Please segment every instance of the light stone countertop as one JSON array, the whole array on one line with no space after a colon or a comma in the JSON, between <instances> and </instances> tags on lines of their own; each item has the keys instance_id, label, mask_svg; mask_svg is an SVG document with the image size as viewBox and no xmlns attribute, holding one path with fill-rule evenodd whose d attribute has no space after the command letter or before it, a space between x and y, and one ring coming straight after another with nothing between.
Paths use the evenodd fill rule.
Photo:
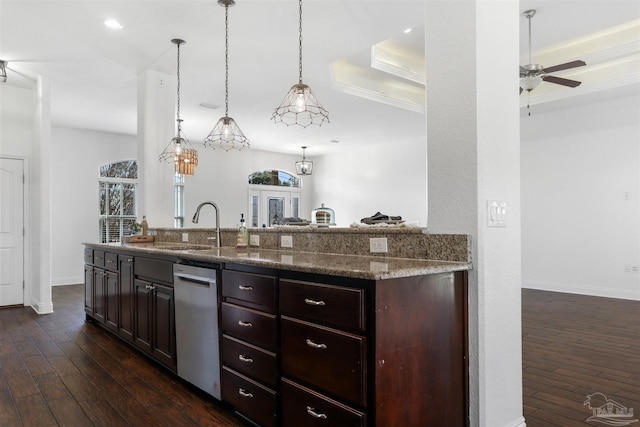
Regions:
<instances>
[{"instance_id":1,"label":"light stone countertop","mask_svg":"<svg viewBox=\"0 0 640 427\"><path fill-rule=\"evenodd\" d=\"M155 243L114 243L110 244L84 243L90 247L107 250L119 249L144 254L160 254L200 261L237 263L262 267L373 280L380 280L470 270L470 263L445 261L371 256L364 256L262 249L258 248L237 249L233 247L218 248L188 244L157 242Z\"/></svg>"}]
</instances>

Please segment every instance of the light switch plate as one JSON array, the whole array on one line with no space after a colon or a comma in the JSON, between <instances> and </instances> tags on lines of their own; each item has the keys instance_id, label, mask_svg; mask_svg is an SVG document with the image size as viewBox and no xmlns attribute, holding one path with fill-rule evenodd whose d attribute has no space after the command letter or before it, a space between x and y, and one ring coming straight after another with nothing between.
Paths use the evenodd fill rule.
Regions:
<instances>
[{"instance_id":1,"label":"light switch plate","mask_svg":"<svg viewBox=\"0 0 640 427\"><path fill-rule=\"evenodd\" d=\"M187 233L182 233L182 242L188 242L189 240L189 234Z\"/></svg>"},{"instance_id":2,"label":"light switch plate","mask_svg":"<svg viewBox=\"0 0 640 427\"><path fill-rule=\"evenodd\" d=\"M250 235L250 245L253 246L259 246L260 242L260 235Z\"/></svg>"},{"instance_id":3,"label":"light switch plate","mask_svg":"<svg viewBox=\"0 0 640 427\"><path fill-rule=\"evenodd\" d=\"M487 200L487 227L506 227L507 203L504 201Z\"/></svg>"}]
</instances>

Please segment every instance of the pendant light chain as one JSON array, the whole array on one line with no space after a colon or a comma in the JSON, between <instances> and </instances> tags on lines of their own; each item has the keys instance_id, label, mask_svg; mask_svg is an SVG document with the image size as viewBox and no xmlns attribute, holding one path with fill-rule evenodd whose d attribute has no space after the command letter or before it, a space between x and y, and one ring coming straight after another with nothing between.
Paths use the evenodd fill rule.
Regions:
<instances>
[{"instance_id":1,"label":"pendant light chain","mask_svg":"<svg viewBox=\"0 0 640 427\"><path fill-rule=\"evenodd\" d=\"M302 56L302 0L299 0L299 84L303 84L302 73L302 65L303 61Z\"/></svg>"},{"instance_id":2,"label":"pendant light chain","mask_svg":"<svg viewBox=\"0 0 640 427\"><path fill-rule=\"evenodd\" d=\"M229 36L228 13L228 3L225 7L225 116L228 117L228 104L229 92L228 88L229 72L229 53L228 55L229 47L228 49L229 43Z\"/></svg>"},{"instance_id":3,"label":"pendant light chain","mask_svg":"<svg viewBox=\"0 0 640 427\"><path fill-rule=\"evenodd\" d=\"M180 135L181 131L181 124L182 120L180 118L180 44L177 44L177 119L178 135Z\"/></svg>"}]
</instances>

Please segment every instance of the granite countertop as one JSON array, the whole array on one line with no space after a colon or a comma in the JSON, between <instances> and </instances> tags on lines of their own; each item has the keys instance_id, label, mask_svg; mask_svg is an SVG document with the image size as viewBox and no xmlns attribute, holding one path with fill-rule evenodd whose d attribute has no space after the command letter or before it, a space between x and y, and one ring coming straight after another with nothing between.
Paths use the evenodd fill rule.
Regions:
<instances>
[{"instance_id":1,"label":"granite countertop","mask_svg":"<svg viewBox=\"0 0 640 427\"><path fill-rule=\"evenodd\" d=\"M154 243L111 243L107 244L85 243L91 247L106 249L123 249L134 252L153 254L164 254L186 259L215 262L230 262L270 268L375 280L379 280L469 270L471 267L469 263L444 261L373 256L363 256L279 250L272 250L256 248L239 249L232 247L215 247L176 243L156 242Z\"/></svg>"}]
</instances>

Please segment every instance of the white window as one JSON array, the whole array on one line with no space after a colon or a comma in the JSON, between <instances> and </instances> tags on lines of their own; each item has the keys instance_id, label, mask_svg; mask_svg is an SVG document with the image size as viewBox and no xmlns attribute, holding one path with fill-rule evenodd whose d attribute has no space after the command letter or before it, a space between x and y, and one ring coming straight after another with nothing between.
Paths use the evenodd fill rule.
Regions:
<instances>
[{"instance_id":1,"label":"white window","mask_svg":"<svg viewBox=\"0 0 640 427\"><path fill-rule=\"evenodd\" d=\"M115 242L120 242L123 236L131 234L130 226L136 222L137 160L130 160L103 165L100 169L99 192L99 238L102 243Z\"/></svg>"}]
</instances>

